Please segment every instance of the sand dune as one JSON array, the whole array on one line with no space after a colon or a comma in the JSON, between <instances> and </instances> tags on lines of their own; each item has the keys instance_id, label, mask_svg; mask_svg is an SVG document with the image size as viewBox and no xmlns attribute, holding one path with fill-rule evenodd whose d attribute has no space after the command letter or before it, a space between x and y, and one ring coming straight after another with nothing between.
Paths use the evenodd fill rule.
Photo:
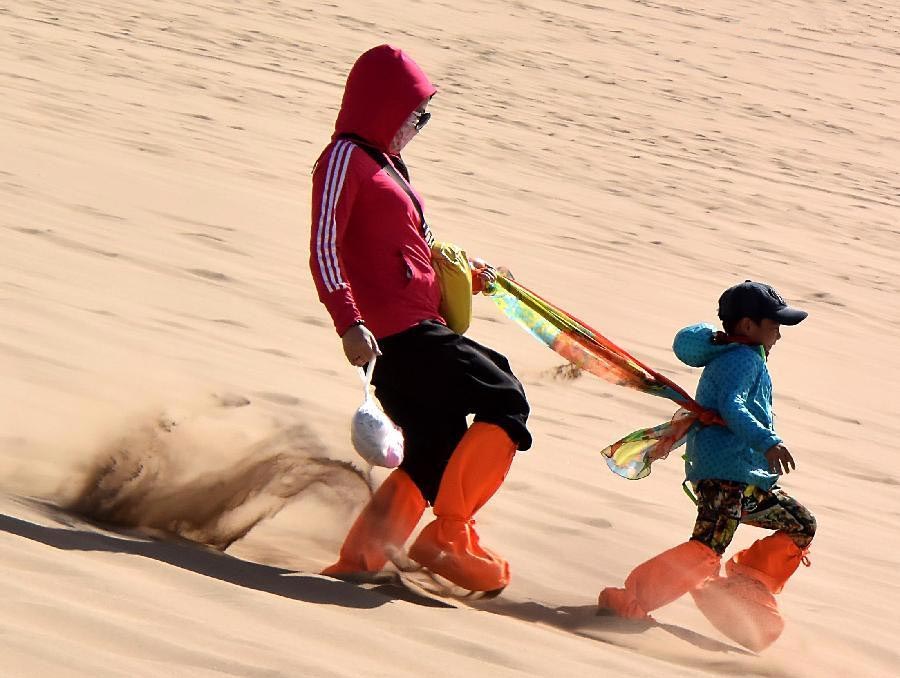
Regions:
<instances>
[{"instance_id":1,"label":"sand dune","mask_svg":"<svg viewBox=\"0 0 900 678\"><path fill-rule=\"evenodd\" d=\"M0 676L514 676L628 675L888 676L900 674L898 552L900 327L899 12L887 2L677 3L616 0L601 4L562 1L423 3L149 2L19 0L0 8L0 86L0 385L0 562L4 567ZM799 464L783 484L816 514L819 525L810 568L797 573L780 600L788 627L777 644L759 657L725 641L685 599L659 611L654 627L594 616L596 595L643 559L686 538L693 519L675 459L638 484L612 477L597 452L620 435L670 416L670 406L587 377L558 378L559 359L503 319L488 299L477 299L472 336L507 353L533 403L534 450L519 456L505 486L478 518L486 542L512 560L513 584L496 600L466 604L346 584L312 574L333 559L345 529L382 473L357 467L346 426L361 397L306 268L311 166L330 134L347 70L358 53L387 40L409 50L438 84L431 124L405 154L437 234L499 264L690 389L699 375L676 361L669 348L675 330L694 321L712 320L720 290L746 277L769 280L811 316L787 332L772 357L778 426ZM745 547L758 533L743 527L732 548Z\"/></svg>"}]
</instances>

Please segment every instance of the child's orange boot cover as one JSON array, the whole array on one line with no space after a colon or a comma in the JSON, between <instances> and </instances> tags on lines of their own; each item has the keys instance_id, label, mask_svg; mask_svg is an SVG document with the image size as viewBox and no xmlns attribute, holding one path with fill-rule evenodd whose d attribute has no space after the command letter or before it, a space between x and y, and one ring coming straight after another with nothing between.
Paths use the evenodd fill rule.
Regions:
<instances>
[{"instance_id":1,"label":"child's orange boot cover","mask_svg":"<svg viewBox=\"0 0 900 678\"><path fill-rule=\"evenodd\" d=\"M726 572L730 575L739 573L761 581L773 595L780 593L786 582L796 570L804 556L804 551L798 547L787 533L777 532L767 537L757 541L747 549L736 554L726 564Z\"/></svg>"},{"instance_id":2,"label":"child's orange boot cover","mask_svg":"<svg viewBox=\"0 0 900 678\"><path fill-rule=\"evenodd\" d=\"M761 651L773 643L783 631L784 623L773 594L779 593L804 558L804 553L785 532L776 532L735 555L725 566L727 577L712 582L694 594L696 604L713 625L726 636L752 650Z\"/></svg>"},{"instance_id":3,"label":"child's orange boot cover","mask_svg":"<svg viewBox=\"0 0 900 678\"><path fill-rule=\"evenodd\" d=\"M443 475L434 506L435 520L424 528L409 550L409 557L437 574L466 589L474 591L495 591L503 588L509 583L509 565L504 559L480 546L472 516L500 487L509 469L517 446L500 426L483 422L475 422L467 431L454 451Z\"/></svg>"},{"instance_id":4,"label":"child's orange boot cover","mask_svg":"<svg viewBox=\"0 0 900 678\"><path fill-rule=\"evenodd\" d=\"M426 507L426 502L418 488L404 470L396 469L386 479L372 497L352 526L341 548L339 561L323 570L322 574L334 576L360 572L376 572L381 570L387 562L389 550L393 548L400 549L418 523Z\"/></svg>"},{"instance_id":5,"label":"child's orange boot cover","mask_svg":"<svg viewBox=\"0 0 900 678\"><path fill-rule=\"evenodd\" d=\"M709 581L706 585L692 593L696 605L712 624L716 628L727 637L747 648L759 652L772 644L782 633L784 624L774 597L763 583L758 580L739 574L720 578Z\"/></svg>"},{"instance_id":6,"label":"child's orange boot cover","mask_svg":"<svg viewBox=\"0 0 900 678\"><path fill-rule=\"evenodd\" d=\"M691 540L666 551L636 567L626 579L624 588L606 588L600 594L598 603L600 608L612 610L617 616L634 619L648 619L650 612L671 602L702 584L705 580L718 574L721 559L713 550L700 542Z\"/></svg>"}]
</instances>

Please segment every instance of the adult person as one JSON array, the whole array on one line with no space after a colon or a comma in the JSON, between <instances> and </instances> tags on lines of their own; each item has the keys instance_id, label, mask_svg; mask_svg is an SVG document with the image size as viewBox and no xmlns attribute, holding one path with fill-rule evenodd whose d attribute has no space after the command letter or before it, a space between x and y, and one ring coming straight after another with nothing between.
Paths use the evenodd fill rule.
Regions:
<instances>
[{"instance_id":1,"label":"adult person","mask_svg":"<svg viewBox=\"0 0 900 678\"><path fill-rule=\"evenodd\" d=\"M430 257L433 238L424 217L421 198L411 186L401 152L431 118L426 108L437 90L419 66L402 50L383 44L362 54L350 70L332 140L318 159L313 176L310 266L320 299L331 315L348 362L361 367L377 357L372 378L376 396L387 414L404 432L405 459L377 490L346 536L338 561L322 572L340 578L382 570L392 552L403 547L429 503L436 518L421 531L408 552L413 560L462 587L474 591L499 591L509 582L509 565L503 558L480 545L472 517L501 486L517 449L528 450L532 441L525 424L530 410L522 387L504 356L450 330L440 312L441 288ZM483 269L472 282L476 291L491 277L490 269ZM467 415L475 415L471 427Z\"/></svg>"}]
</instances>

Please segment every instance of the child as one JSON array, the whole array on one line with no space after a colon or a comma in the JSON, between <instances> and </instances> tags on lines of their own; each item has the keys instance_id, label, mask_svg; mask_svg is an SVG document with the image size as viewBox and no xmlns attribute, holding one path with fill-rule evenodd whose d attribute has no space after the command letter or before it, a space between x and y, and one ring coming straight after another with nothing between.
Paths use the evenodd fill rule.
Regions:
<instances>
[{"instance_id":1,"label":"child","mask_svg":"<svg viewBox=\"0 0 900 678\"><path fill-rule=\"evenodd\" d=\"M720 297L718 314L723 323L724 333L705 323L684 328L676 336L673 348L680 360L693 367L704 367L695 398L701 406L717 411L728 426L698 426L687 437L686 474L697 495L697 518L691 539L636 567L625 581L625 588L604 588L599 597L600 608L625 618L649 619L649 613L690 591L701 611L724 634L757 652L778 638L784 626L774 598L806 556L817 526L812 514L775 484L781 472L788 473L796 467L792 456L774 430L772 410L772 385L766 361L780 336L780 325L798 325L808 313L789 306L770 285L748 281L727 289ZM731 558L725 565L726 577L719 577L720 561L740 522L776 531Z\"/></svg>"}]
</instances>

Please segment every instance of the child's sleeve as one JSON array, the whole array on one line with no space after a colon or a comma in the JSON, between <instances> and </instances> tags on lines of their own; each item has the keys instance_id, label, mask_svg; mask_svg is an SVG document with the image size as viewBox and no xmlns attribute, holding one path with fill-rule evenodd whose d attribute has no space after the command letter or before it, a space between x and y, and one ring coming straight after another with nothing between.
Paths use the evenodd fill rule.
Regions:
<instances>
[{"instance_id":1,"label":"child's sleeve","mask_svg":"<svg viewBox=\"0 0 900 678\"><path fill-rule=\"evenodd\" d=\"M351 167L354 145L346 140L339 140L324 153L314 170L312 194L312 216L309 265L319 297L331 316L337 333L342 336L350 326L362 319L356 305L350 285L346 278L342 250L345 245L348 221L358 189L358 181Z\"/></svg>"},{"instance_id":2,"label":"child's sleeve","mask_svg":"<svg viewBox=\"0 0 900 678\"><path fill-rule=\"evenodd\" d=\"M749 393L764 367L757 356L748 351L734 350L726 359L717 361L707 368L714 370L710 375L718 393L718 411L730 430L745 444L759 452L764 452L782 441L773 431L757 419L748 409L746 404Z\"/></svg>"}]
</instances>

